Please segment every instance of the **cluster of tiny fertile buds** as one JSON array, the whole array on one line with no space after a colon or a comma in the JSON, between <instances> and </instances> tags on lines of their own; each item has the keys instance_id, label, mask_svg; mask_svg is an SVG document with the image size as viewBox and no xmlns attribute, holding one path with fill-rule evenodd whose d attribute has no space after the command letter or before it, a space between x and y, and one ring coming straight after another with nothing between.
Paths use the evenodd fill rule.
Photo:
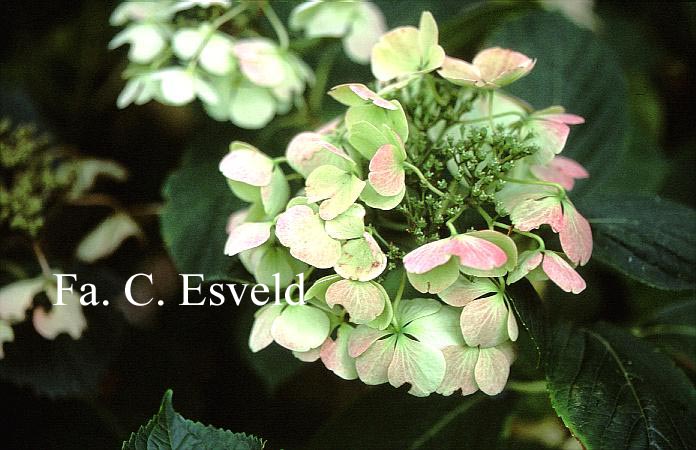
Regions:
<instances>
[{"instance_id":1,"label":"cluster of tiny fertile buds","mask_svg":"<svg viewBox=\"0 0 696 450\"><path fill-rule=\"evenodd\" d=\"M437 24L428 12L422 15L419 28L402 26L383 35L372 50L372 71L383 87L378 93L359 83L334 87L328 94L349 108L344 116L318 131L300 133L290 142L285 157L272 159L249 144L235 142L219 166L234 194L251 204L246 210L231 215L225 254L236 255L259 282L267 282L275 271L287 286L299 272L308 280L314 269L325 271L305 293L306 304L269 304L258 311L248 344L256 352L275 342L305 361L321 360L329 370L346 379L359 379L367 384L410 385L410 393L422 397L434 392L448 395L459 389L465 396L478 390L494 396L504 389L515 354L512 342L518 338L518 326L505 287L525 277L535 280L550 279L565 291L580 292L585 284L572 266L588 262L593 241L587 221L577 212L566 194L576 179L588 177L581 165L556 155L564 148L570 125L583 122L580 117L564 113L560 106L534 112L498 89L529 73L536 61L509 49L493 48L482 51L470 63L447 57L438 43ZM387 257L379 244L395 245L384 237L400 228L382 226L385 213L392 219L399 205L425 193L443 195L412 162L409 113L391 94L419 84L435 70L464 95L477 94L473 107L454 124L453 130L469 123L514 131L538 150L518 161L506 172L502 188L492 193L491 214L476 204L489 228L459 233L457 226L471 227L452 217L441 232L451 235L417 247L401 234L398 243L404 251L403 266L388 270ZM562 252L549 250L535 230L547 226L559 234ZM280 164L286 164L305 181L294 197ZM450 184L457 191L456 161L442 161L452 168Z\"/></svg>"},{"instance_id":2,"label":"cluster of tiny fertile buds","mask_svg":"<svg viewBox=\"0 0 696 450\"><path fill-rule=\"evenodd\" d=\"M313 77L311 69L289 49L288 35L269 4L227 0L162 0L154 2L125 1L111 15L111 25L126 26L109 44L111 49L130 43L128 56L131 63L123 75L129 80L116 102L121 109L132 103L140 105L153 99L168 105L182 106L199 98L210 116L221 121L229 120L238 126L252 129L264 127L276 114L285 114L296 103ZM384 30L384 20L379 10L369 2L321 2L311 1L299 5L291 15L290 24L293 29L304 31L307 37L343 37L346 50L349 56L359 62L368 62L370 49ZM253 34L232 35L221 30L224 25L259 7L276 31L279 41ZM195 8L206 10L210 18L202 21L190 12Z\"/></svg>"}]
</instances>

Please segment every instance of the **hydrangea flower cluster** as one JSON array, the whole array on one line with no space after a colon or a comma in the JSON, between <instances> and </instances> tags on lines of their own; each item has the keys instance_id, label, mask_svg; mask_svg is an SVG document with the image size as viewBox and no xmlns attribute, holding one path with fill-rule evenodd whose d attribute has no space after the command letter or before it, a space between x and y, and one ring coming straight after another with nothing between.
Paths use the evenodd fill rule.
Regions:
<instances>
[{"instance_id":1,"label":"hydrangea flower cluster","mask_svg":"<svg viewBox=\"0 0 696 450\"><path fill-rule=\"evenodd\" d=\"M111 25L126 27L108 44L111 49L130 44L128 55L130 63L123 76L128 80L116 103L121 109L132 103L140 105L152 100L175 106L185 105L199 98L210 116L219 121L230 121L241 127L254 129L264 127L275 115L287 113L295 104L300 103L307 84L313 81L313 72L290 48L288 33L268 2L220 0L160 0L156 1L126 1L116 8L111 17ZM359 62L368 62L371 48L384 30L384 20L379 10L369 2L308 1L298 6L291 15L291 28L304 31L306 37L343 37L346 50L349 56ZM249 25L259 11L266 17L277 35L277 40L261 36Z\"/></svg>"},{"instance_id":2,"label":"hydrangea flower cluster","mask_svg":"<svg viewBox=\"0 0 696 450\"><path fill-rule=\"evenodd\" d=\"M587 263L593 250L590 227L566 195L576 180L589 176L578 163L560 156L571 128L584 120L556 106L536 111L500 89L531 72L536 61L509 49L489 48L478 53L471 63L447 56L438 42L438 29L431 13L422 14L419 27L399 27L383 35L372 50L371 65L377 81L374 90L362 84L343 84L330 89L329 95L348 107L345 115L316 131L299 133L288 145L285 157L272 158L247 143L234 142L219 166L233 192L251 206L230 216L225 254L237 256L258 282L268 283L276 271L285 287L298 275L313 282L305 295L305 304L288 303L268 305L257 311L249 342L255 352L275 342L305 361L321 360L327 368L344 379L359 379L369 385L389 383L396 388L408 382L412 395L484 392L491 396L503 391L515 353L518 326L506 288L525 277L532 280L549 279L566 292L581 293L586 284L573 267Z\"/></svg>"}]
</instances>

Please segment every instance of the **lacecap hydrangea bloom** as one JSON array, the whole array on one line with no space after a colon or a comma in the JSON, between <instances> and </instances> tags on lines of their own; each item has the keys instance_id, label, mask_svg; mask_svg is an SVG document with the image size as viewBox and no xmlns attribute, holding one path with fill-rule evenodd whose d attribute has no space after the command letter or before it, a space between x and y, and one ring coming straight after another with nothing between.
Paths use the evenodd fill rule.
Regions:
<instances>
[{"instance_id":1,"label":"lacecap hydrangea bloom","mask_svg":"<svg viewBox=\"0 0 696 450\"><path fill-rule=\"evenodd\" d=\"M438 43L438 28L430 12L422 15L419 27L400 27L381 36L371 53L372 70L377 81L373 87L355 83L333 87L328 94L348 108L343 116L319 130L300 133L288 145L285 157L271 158L249 144L235 142L219 166L234 193L251 206L231 216L225 253L237 256L260 283L277 271L285 286L300 275L311 285L305 294L305 304L293 302L263 306L257 313L248 345L257 352L274 342L288 349L303 361L319 360L342 379L358 379L367 384L409 385L413 395L485 392L488 396L500 393L506 385L519 331L507 287L523 278L551 281L567 292L580 293L586 285L575 268L588 262L592 251L591 228L566 195L576 181L589 175L576 161L560 156L572 126L584 121L557 105L536 112L501 88L530 73L536 61L510 49L492 48L481 51L470 63L447 56Z\"/></svg>"},{"instance_id":2,"label":"lacecap hydrangea bloom","mask_svg":"<svg viewBox=\"0 0 696 450\"><path fill-rule=\"evenodd\" d=\"M210 117L220 121L230 121L240 127L254 129L264 127L277 114L287 113L296 104L301 103L306 86L313 82L313 72L291 48L288 33L268 2L221 0L160 0L151 2L125 1L116 8L111 17L111 25L125 27L109 43L111 49L127 44L129 64L123 75L127 82L116 102L122 109L133 103L139 105L155 100L168 105L181 106L200 99ZM292 29L304 32L308 38L342 37L347 54L357 62L368 63L371 49L384 30L384 20L379 10L371 3L359 1L308 1L297 6L289 19ZM277 35L272 38L263 36L252 29L257 11L267 19Z\"/></svg>"}]
</instances>

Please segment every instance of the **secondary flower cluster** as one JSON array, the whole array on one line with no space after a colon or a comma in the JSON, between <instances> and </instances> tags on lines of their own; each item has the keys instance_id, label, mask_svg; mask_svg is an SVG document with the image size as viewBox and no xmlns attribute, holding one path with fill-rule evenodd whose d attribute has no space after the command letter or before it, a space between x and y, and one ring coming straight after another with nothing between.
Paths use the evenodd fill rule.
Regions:
<instances>
[{"instance_id":1,"label":"secondary flower cluster","mask_svg":"<svg viewBox=\"0 0 696 450\"><path fill-rule=\"evenodd\" d=\"M49 146L47 138L36 134L36 128L30 125L20 125L13 128L8 120L0 120L0 244L9 247L3 238L14 239L21 237L16 242L26 241L33 250L42 273L32 278L27 277L21 264L3 258L0 273L11 275L12 282L0 288L0 360L4 357L3 343L15 341L13 326L25 321L29 311L35 330L45 339L54 339L63 332L75 339L80 338L87 325L77 290L64 295L64 306L47 308L40 304L34 307L35 298L43 293L52 305L57 298L56 274L60 274L61 270L50 266L40 246L47 215L69 204L95 204L90 193L97 179L103 176L122 181L126 179L127 174L124 168L114 162L95 159L79 158L62 148ZM128 237L141 235L140 226L124 211L116 211L85 236L75 249L75 257L83 263L91 263L112 253ZM110 199L106 194L97 194L99 200Z\"/></svg>"},{"instance_id":2,"label":"secondary flower cluster","mask_svg":"<svg viewBox=\"0 0 696 450\"><path fill-rule=\"evenodd\" d=\"M448 395L460 389L464 395L480 390L492 396L504 390L519 330L505 287L525 277L534 280L549 279L566 291L579 293L586 285L573 267L588 262L593 243L589 226L566 195L576 179L589 176L577 162L556 155L563 149L571 125L584 120L555 107L533 112L521 102L499 89L532 71L535 61L517 52L499 48L484 49L470 63L446 56L438 41L437 24L428 12L421 16L420 27L401 27L384 34L372 50L372 70L377 80L377 92L360 83L335 86L328 94L348 108L345 115L315 132L302 132L289 143L285 157L271 158L249 144L234 142L219 166L233 192L251 206L230 216L225 254L237 256L258 282L269 283L277 271L284 286L298 273L315 280L305 294L306 304L267 305L258 311L248 344L256 352L275 342L305 361L320 360L338 376L371 384L410 385L410 393L422 397L434 392ZM542 235L553 238L555 232L560 236L560 250L551 250ZM296 174L286 174L281 165L287 164Z\"/></svg>"},{"instance_id":3,"label":"secondary flower cluster","mask_svg":"<svg viewBox=\"0 0 696 450\"><path fill-rule=\"evenodd\" d=\"M312 70L291 50L287 32L268 2L220 0L160 0L151 2L127 1L118 6L111 16L112 26L126 26L110 43L110 49L130 43L128 55L130 64L123 74L129 80L116 102L121 109L132 103L143 104L153 99L165 104L181 106L200 98L211 117L221 121L229 120L243 128L261 128L277 114L285 114L299 101L307 83L313 82ZM384 30L384 21L379 10L369 2L337 2L309 1L300 5L293 11L290 21L293 29L304 30L307 37L343 37L346 50L349 56L359 62L367 62L371 48ZM248 25L259 11L267 18L277 35L277 41L259 35Z\"/></svg>"}]
</instances>

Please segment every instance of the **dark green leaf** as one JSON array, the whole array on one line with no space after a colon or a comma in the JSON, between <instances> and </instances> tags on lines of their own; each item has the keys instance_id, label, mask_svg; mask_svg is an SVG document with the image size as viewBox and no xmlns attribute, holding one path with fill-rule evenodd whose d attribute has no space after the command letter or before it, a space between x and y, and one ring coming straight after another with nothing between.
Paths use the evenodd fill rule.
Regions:
<instances>
[{"instance_id":1,"label":"dark green leaf","mask_svg":"<svg viewBox=\"0 0 696 450\"><path fill-rule=\"evenodd\" d=\"M675 361L696 376L696 299L692 295L690 299L669 305L656 313L648 320L633 330L635 335L649 340L669 353Z\"/></svg>"},{"instance_id":2,"label":"dark green leaf","mask_svg":"<svg viewBox=\"0 0 696 450\"><path fill-rule=\"evenodd\" d=\"M531 74L509 86L510 92L529 102L538 109L554 105L564 106L569 112L583 116L587 123L573 127L563 154L577 160L587 168L591 175L591 179L578 183L573 193L579 197L601 189L604 182L614 176L626 151L627 145L629 122L626 82L618 60L614 53L591 32L579 28L558 14L536 12L504 24L489 40L489 44L510 48L537 59L537 63Z\"/></svg>"},{"instance_id":3,"label":"dark green leaf","mask_svg":"<svg viewBox=\"0 0 696 450\"><path fill-rule=\"evenodd\" d=\"M168 178L162 191L166 204L161 217L161 229L162 235L177 266L181 273L203 274L207 280L222 279L229 277L229 272L236 259L224 255L224 247L226 239L226 225L230 214L241 206L241 202L231 193L218 169L218 164L223 155L224 148L222 146L219 154L204 156L191 149L186 155L181 167Z\"/></svg>"},{"instance_id":4,"label":"dark green leaf","mask_svg":"<svg viewBox=\"0 0 696 450\"><path fill-rule=\"evenodd\" d=\"M692 448L696 443L696 432L690 424L696 421L696 395L689 381L671 360L650 345L613 326L603 324L591 329L579 329L567 324L557 324L544 332L543 325L536 325L542 314L537 302L538 298L529 284L517 283L509 289L517 315L530 333L532 340L540 345L552 405L565 424L588 449L669 448Z\"/></svg>"},{"instance_id":5,"label":"dark green leaf","mask_svg":"<svg viewBox=\"0 0 696 450\"><path fill-rule=\"evenodd\" d=\"M355 403L328 421L306 447L310 449L377 449L384 450L465 448L471 450L496 448L501 436L503 423L511 407L510 397L490 398L480 393L466 397L457 394L447 397L435 395L425 398L419 398L408 395L402 390L396 390L387 385L369 389L367 394L357 399Z\"/></svg>"},{"instance_id":6,"label":"dark green leaf","mask_svg":"<svg viewBox=\"0 0 696 450\"><path fill-rule=\"evenodd\" d=\"M548 388L553 406L566 425L587 449L609 449L613 450L654 448L665 449L691 449L696 447L696 391L681 371L675 367L672 361L648 343L608 324L602 324L591 329L579 329L566 325L557 326L549 342L547 365Z\"/></svg>"},{"instance_id":7,"label":"dark green leaf","mask_svg":"<svg viewBox=\"0 0 696 450\"><path fill-rule=\"evenodd\" d=\"M673 202L655 197L633 196L612 196L610 197L596 197L589 201L580 202L579 206L591 223L594 237L594 249L593 256L640 282L660 289L671 290L696 289L696 211Z\"/></svg>"},{"instance_id":8,"label":"dark green leaf","mask_svg":"<svg viewBox=\"0 0 696 450\"><path fill-rule=\"evenodd\" d=\"M172 400L172 391L168 390L164 396L158 413L145 425L136 432L131 434L130 439L123 444L123 450L147 450L151 449L166 450L180 449L213 450L221 449L232 450L258 450L264 448L264 442L259 438L241 433L235 433L205 425L185 419L173 409Z\"/></svg>"},{"instance_id":9,"label":"dark green leaf","mask_svg":"<svg viewBox=\"0 0 696 450\"><path fill-rule=\"evenodd\" d=\"M515 314L529 335L531 340L535 347L540 358L542 356L542 352L545 346L545 321L541 300L532 286L528 281L523 279L512 285L507 288Z\"/></svg>"}]
</instances>

